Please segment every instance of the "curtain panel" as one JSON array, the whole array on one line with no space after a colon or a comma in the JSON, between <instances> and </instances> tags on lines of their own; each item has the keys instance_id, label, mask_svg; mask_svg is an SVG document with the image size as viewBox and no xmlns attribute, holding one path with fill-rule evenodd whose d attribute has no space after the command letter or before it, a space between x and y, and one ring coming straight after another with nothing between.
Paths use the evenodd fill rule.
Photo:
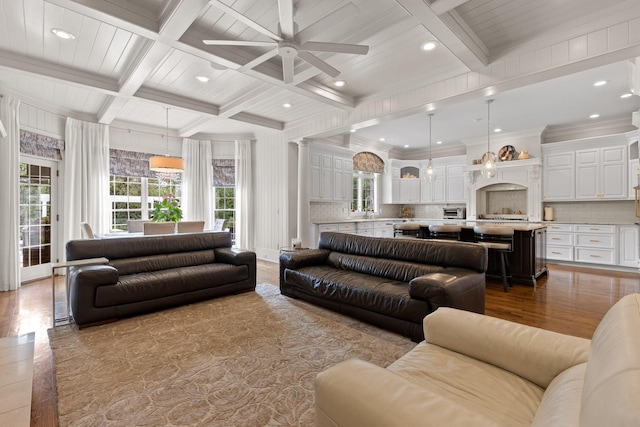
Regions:
<instances>
[{"instance_id":1,"label":"curtain panel","mask_svg":"<svg viewBox=\"0 0 640 427\"><path fill-rule=\"evenodd\" d=\"M0 98L0 120L3 124L7 133L7 137L0 137L0 148L2 152L0 159L0 216L2 220L0 224L0 291L16 290L20 285L19 242L19 168L20 142L19 115L20 101L9 94Z\"/></svg>"},{"instance_id":2,"label":"curtain panel","mask_svg":"<svg viewBox=\"0 0 640 427\"><path fill-rule=\"evenodd\" d=\"M65 129L65 146L64 203L65 208L64 223L64 241L81 238L81 222L88 222L95 234L106 233L109 229L111 209L109 203L109 137L108 126L67 118Z\"/></svg>"},{"instance_id":3,"label":"curtain panel","mask_svg":"<svg viewBox=\"0 0 640 427\"><path fill-rule=\"evenodd\" d=\"M254 250L253 225L253 181L252 172L253 168L252 155L252 141L248 140L237 140L235 143L235 158L236 180L235 200L236 208L236 223L235 227L236 239L236 246L242 249Z\"/></svg>"},{"instance_id":4,"label":"curtain panel","mask_svg":"<svg viewBox=\"0 0 640 427\"><path fill-rule=\"evenodd\" d=\"M24 130L20 130L20 153L55 160L62 160L62 152L65 146L64 141L59 139Z\"/></svg>"},{"instance_id":5,"label":"curtain panel","mask_svg":"<svg viewBox=\"0 0 640 427\"><path fill-rule=\"evenodd\" d=\"M210 141L202 141L184 138L182 146L182 155L185 165L182 181L182 196L181 203L185 220L201 220L205 221L204 228L208 230L213 228L213 202L212 189L211 184L213 179L212 164L212 146Z\"/></svg>"}]
</instances>

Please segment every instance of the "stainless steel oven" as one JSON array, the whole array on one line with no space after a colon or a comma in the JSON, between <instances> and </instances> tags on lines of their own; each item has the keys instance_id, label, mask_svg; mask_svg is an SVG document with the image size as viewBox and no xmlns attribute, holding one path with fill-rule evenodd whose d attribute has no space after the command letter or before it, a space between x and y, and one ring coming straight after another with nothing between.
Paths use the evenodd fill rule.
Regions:
<instances>
[{"instance_id":1,"label":"stainless steel oven","mask_svg":"<svg viewBox=\"0 0 640 427\"><path fill-rule=\"evenodd\" d=\"M452 208L445 208L447 207L443 208L443 218L446 219L466 219L466 208L464 207Z\"/></svg>"}]
</instances>

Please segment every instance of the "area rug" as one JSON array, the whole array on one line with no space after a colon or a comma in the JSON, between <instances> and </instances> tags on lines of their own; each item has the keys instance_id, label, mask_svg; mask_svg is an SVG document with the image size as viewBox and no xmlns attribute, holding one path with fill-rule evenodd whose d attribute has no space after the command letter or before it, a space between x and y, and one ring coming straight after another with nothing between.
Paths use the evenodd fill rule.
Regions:
<instances>
[{"instance_id":1,"label":"area rug","mask_svg":"<svg viewBox=\"0 0 640 427\"><path fill-rule=\"evenodd\" d=\"M71 325L49 329L49 336L54 355L58 397L59 426L312 426L314 421L314 382L316 374L344 360L358 358L386 367L416 345L408 339L306 303L282 296L275 285L261 283L254 292L224 297L80 330Z\"/></svg>"}]
</instances>

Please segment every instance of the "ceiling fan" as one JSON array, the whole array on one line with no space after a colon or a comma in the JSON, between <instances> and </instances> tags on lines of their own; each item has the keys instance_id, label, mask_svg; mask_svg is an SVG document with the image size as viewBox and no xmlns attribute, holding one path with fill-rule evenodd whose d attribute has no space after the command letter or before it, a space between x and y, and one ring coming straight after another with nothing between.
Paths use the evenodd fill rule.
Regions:
<instances>
[{"instance_id":1,"label":"ceiling fan","mask_svg":"<svg viewBox=\"0 0 640 427\"><path fill-rule=\"evenodd\" d=\"M211 0L210 4L273 40L271 41L211 40L202 40L205 45L271 47L272 49L244 65L238 70L241 71L253 68L277 55L282 58L283 81L286 85L292 83L294 78L294 59L299 58L321 71L333 77L337 77L341 72L311 52L342 53L364 55L368 54L369 46L361 45L310 41L298 44L300 33L295 33L295 24L293 18L293 0L278 0L279 18L279 34L274 33L218 0ZM313 28L330 28L340 22L357 14L357 10L351 2L339 9L327 15L303 31Z\"/></svg>"}]
</instances>

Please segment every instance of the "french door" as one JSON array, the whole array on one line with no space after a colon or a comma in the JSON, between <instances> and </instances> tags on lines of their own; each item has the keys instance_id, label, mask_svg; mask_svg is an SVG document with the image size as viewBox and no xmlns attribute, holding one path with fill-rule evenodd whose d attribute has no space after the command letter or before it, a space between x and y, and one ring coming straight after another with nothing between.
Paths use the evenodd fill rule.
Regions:
<instances>
[{"instance_id":1,"label":"french door","mask_svg":"<svg viewBox=\"0 0 640 427\"><path fill-rule=\"evenodd\" d=\"M19 253L21 272L21 281L26 282L51 275L51 262L56 260L57 212L56 208L57 186L57 162L40 158L21 156L19 172L20 197L19 204L20 215L19 234L20 238Z\"/></svg>"}]
</instances>

